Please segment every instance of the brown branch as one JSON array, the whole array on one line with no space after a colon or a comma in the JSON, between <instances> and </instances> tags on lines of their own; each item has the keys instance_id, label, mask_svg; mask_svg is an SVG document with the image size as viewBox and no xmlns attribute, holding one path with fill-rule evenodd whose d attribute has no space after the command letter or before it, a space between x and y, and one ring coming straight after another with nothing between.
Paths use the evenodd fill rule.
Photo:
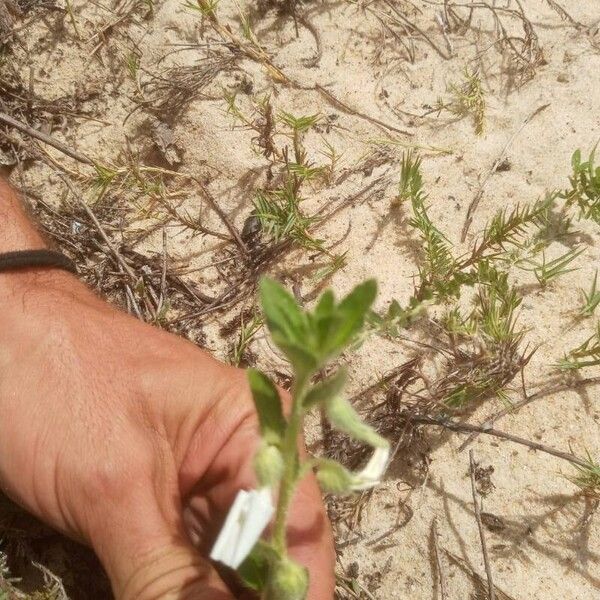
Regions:
<instances>
[{"instance_id":1,"label":"brown branch","mask_svg":"<svg viewBox=\"0 0 600 600\"><path fill-rule=\"evenodd\" d=\"M488 593L488 600L495 600L495 594L492 574L483 526L481 515L481 508L475 482L475 469L476 467L473 450L469 450L470 470L470 477L474 508L481 544L484 564L487 579Z\"/></svg>"},{"instance_id":2,"label":"brown branch","mask_svg":"<svg viewBox=\"0 0 600 600\"><path fill-rule=\"evenodd\" d=\"M459 433L472 432L482 433L523 445L532 449L541 451L582 467L589 466L586 462L572 454L564 452L542 444L499 430L466 423L461 423L447 419L438 419L430 417L419 416L409 417L409 421L413 423L428 425L436 425Z\"/></svg>"},{"instance_id":3,"label":"brown branch","mask_svg":"<svg viewBox=\"0 0 600 600\"><path fill-rule=\"evenodd\" d=\"M24 123L23 123L4 113L0 112L0 121L28 135L53 147L68 156L82 163L93 166L95 165L94 161L85 155L74 150L52 137L37 130Z\"/></svg>"},{"instance_id":4,"label":"brown branch","mask_svg":"<svg viewBox=\"0 0 600 600\"><path fill-rule=\"evenodd\" d=\"M58 174L68 188L71 193L86 212L114 257L121 271L128 276L133 286L137 284L138 278L131 268L123 258L108 236L101 224L94 213L74 187L68 177L59 172ZM141 313L137 300L129 284L125 284L126 293L131 303L136 314L140 320L144 320ZM156 318L156 312L148 301L146 305L153 318Z\"/></svg>"},{"instance_id":5,"label":"brown branch","mask_svg":"<svg viewBox=\"0 0 600 600\"><path fill-rule=\"evenodd\" d=\"M461 234L461 242L465 241L468 232L473 220L473 216L483 196L483 194L491 177L495 172L505 157L506 153L516 138L529 122L536 116L546 109L551 104L546 104L539 107L523 121L519 128L512 134L481 183L475 195L471 201L468 208L467 213Z\"/></svg>"},{"instance_id":6,"label":"brown branch","mask_svg":"<svg viewBox=\"0 0 600 600\"><path fill-rule=\"evenodd\" d=\"M493 415L488 418L481 424L481 428L485 430L491 427L501 418L535 401L546 397L550 395L564 391L569 391L583 387L600 384L600 377L592 377L543 389L528 396L518 402L508 405ZM478 436L480 432L474 432L459 446L459 451L463 450Z\"/></svg>"},{"instance_id":7,"label":"brown branch","mask_svg":"<svg viewBox=\"0 0 600 600\"><path fill-rule=\"evenodd\" d=\"M263 65L272 79L276 82L289 85L296 89L318 92L335 107L345 112L391 131L405 135L412 136L412 132L405 131L378 119L350 107L324 88L318 84L312 85L303 84L293 79L273 63L271 59L263 49L257 46L239 39L229 28L222 25L215 16L211 14L210 23L213 28L223 39L228 40L234 45L236 49L250 59Z\"/></svg>"},{"instance_id":8,"label":"brown branch","mask_svg":"<svg viewBox=\"0 0 600 600\"><path fill-rule=\"evenodd\" d=\"M315 84L312 89L316 90L335 107L351 115L359 117L371 123L388 130L408 136L412 136L414 135L411 131L404 130L388 124L381 120L361 112L351 107L340 100L319 84ZM312 88L301 88L304 89L310 89Z\"/></svg>"},{"instance_id":9,"label":"brown branch","mask_svg":"<svg viewBox=\"0 0 600 600\"><path fill-rule=\"evenodd\" d=\"M439 600L448 600L446 576L443 563L442 562L439 544L439 534L437 524L437 517L435 517L432 522L432 535L435 559L436 563L438 584L439 584Z\"/></svg>"},{"instance_id":10,"label":"brown branch","mask_svg":"<svg viewBox=\"0 0 600 600\"><path fill-rule=\"evenodd\" d=\"M444 52L431 38L428 34L414 23L405 17L394 5L390 0L384 0L384 2L395 14L400 20L404 24L418 33L422 38L426 40L439 56L445 60L451 59L452 55Z\"/></svg>"},{"instance_id":11,"label":"brown branch","mask_svg":"<svg viewBox=\"0 0 600 600\"><path fill-rule=\"evenodd\" d=\"M245 256L249 256L249 251L239 232L222 209L221 209L216 200L212 195L204 184L197 179L193 178L199 185L205 197L214 211L219 217L234 239L236 243Z\"/></svg>"},{"instance_id":12,"label":"brown branch","mask_svg":"<svg viewBox=\"0 0 600 600\"><path fill-rule=\"evenodd\" d=\"M449 559L482 586L485 584L485 579L478 574L466 561L443 547L444 552ZM499 600L516 600L511 596L510 596L496 586L495 587L495 591Z\"/></svg>"}]
</instances>

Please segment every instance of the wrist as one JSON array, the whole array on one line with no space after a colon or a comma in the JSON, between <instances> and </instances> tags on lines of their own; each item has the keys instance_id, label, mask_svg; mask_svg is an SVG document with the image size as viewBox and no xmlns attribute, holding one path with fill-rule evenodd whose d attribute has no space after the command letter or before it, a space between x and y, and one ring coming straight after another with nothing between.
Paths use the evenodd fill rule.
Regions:
<instances>
[{"instance_id":1,"label":"wrist","mask_svg":"<svg viewBox=\"0 0 600 600\"><path fill-rule=\"evenodd\" d=\"M5 181L0 176L0 254L15 251L46 249L47 245L42 236L29 219L26 214L19 199ZM43 294L45 290L59 289L71 285L77 281L75 277L59 268L51 267L27 267L9 270L0 271L0 310L4 311L20 302L25 294Z\"/></svg>"}]
</instances>

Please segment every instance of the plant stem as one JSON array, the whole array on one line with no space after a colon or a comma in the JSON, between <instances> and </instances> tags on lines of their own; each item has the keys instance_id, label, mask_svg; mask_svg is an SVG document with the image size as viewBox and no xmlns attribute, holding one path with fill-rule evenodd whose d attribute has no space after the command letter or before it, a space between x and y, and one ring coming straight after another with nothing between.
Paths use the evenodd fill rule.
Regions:
<instances>
[{"instance_id":1,"label":"plant stem","mask_svg":"<svg viewBox=\"0 0 600 600\"><path fill-rule=\"evenodd\" d=\"M279 495L272 537L272 544L278 555L283 557L287 554L286 531L286 521L288 511L299 476L298 436L302 427L303 409L303 400L310 375L306 374L296 380L292 389L292 408L285 434L282 450L284 461L284 470L279 490Z\"/></svg>"}]
</instances>

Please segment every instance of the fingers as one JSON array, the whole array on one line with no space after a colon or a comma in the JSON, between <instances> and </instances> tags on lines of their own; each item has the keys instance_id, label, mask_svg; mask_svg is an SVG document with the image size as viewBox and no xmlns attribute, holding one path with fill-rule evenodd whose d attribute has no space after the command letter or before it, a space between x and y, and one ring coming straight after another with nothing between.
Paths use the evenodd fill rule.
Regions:
<instances>
[{"instance_id":1,"label":"fingers","mask_svg":"<svg viewBox=\"0 0 600 600\"><path fill-rule=\"evenodd\" d=\"M321 494L313 474L302 480L295 493L288 519L288 545L290 553L297 562L307 567L310 573L310 584L308 599L313 600L332 600L335 586L335 556L332 532L321 498Z\"/></svg>"},{"instance_id":2,"label":"fingers","mask_svg":"<svg viewBox=\"0 0 600 600\"><path fill-rule=\"evenodd\" d=\"M94 537L94 547L110 577L116 600L233 600L233 596L212 566L188 541L177 513L176 507L166 510L158 506L149 489L129 496L130 502L107 515L103 533L97 532Z\"/></svg>"},{"instance_id":3,"label":"fingers","mask_svg":"<svg viewBox=\"0 0 600 600\"><path fill-rule=\"evenodd\" d=\"M249 429L244 436L240 430L235 443L223 448L215 465L215 473L212 480L198 486L195 491L187 500L185 514L186 524L193 540L201 552L208 554L239 489L250 489L256 486L252 463L248 458L253 455L253 449L256 445L256 434ZM308 600L332 600L334 588L335 553L330 525L322 501L320 491L314 477L310 475L302 480L296 489L288 518L288 545L291 556L299 563L307 567L310 573L310 586ZM245 451L240 457L240 449Z\"/></svg>"}]
</instances>

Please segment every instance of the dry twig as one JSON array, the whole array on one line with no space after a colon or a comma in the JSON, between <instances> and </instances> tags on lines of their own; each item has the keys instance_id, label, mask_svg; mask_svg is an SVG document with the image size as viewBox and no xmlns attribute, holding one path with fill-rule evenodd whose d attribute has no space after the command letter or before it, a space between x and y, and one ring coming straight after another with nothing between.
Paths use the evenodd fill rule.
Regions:
<instances>
[{"instance_id":1,"label":"dry twig","mask_svg":"<svg viewBox=\"0 0 600 600\"><path fill-rule=\"evenodd\" d=\"M23 123L4 113L0 112L0 121L28 135L53 147L68 156L82 163L93 166L95 165L94 161L85 155L70 148L56 139L37 130L24 123Z\"/></svg>"},{"instance_id":2,"label":"dry twig","mask_svg":"<svg viewBox=\"0 0 600 600\"><path fill-rule=\"evenodd\" d=\"M506 153L516 138L530 121L547 108L551 104L544 104L538 108L525 119L516 131L512 134L481 183L475 195L471 201L468 208L467 213L461 234L461 242L465 241L468 232L473 220L473 216L483 196L483 194L491 177L497 170L499 166L505 158Z\"/></svg>"},{"instance_id":3,"label":"dry twig","mask_svg":"<svg viewBox=\"0 0 600 600\"><path fill-rule=\"evenodd\" d=\"M540 443L531 441L521 437L499 430L465 423L461 423L447 419L421 416L407 417L414 423L430 425L436 425L457 432L473 432L482 433L517 443L528 447L557 457L576 465L584 467L588 466L586 462L570 453L560 451Z\"/></svg>"},{"instance_id":4,"label":"dry twig","mask_svg":"<svg viewBox=\"0 0 600 600\"><path fill-rule=\"evenodd\" d=\"M476 465L473 450L470 450L469 454L470 466L470 477L474 508L481 544L484 564L486 573L488 588L488 600L495 600L495 594L492 574L483 526L481 515L481 509L475 483L475 471Z\"/></svg>"},{"instance_id":5,"label":"dry twig","mask_svg":"<svg viewBox=\"0 0 600 600\"><path fill-rule=\"evenodd\" d=\"M448 600L446 576L443 563L442 562L439 544L439 537L437 517L434 517L432 524L432 530L431 532L433 541L434 553L434 557L436 562L437 572L437 578L439 589L439 600Z\"/></svg>"}]
</instances>

